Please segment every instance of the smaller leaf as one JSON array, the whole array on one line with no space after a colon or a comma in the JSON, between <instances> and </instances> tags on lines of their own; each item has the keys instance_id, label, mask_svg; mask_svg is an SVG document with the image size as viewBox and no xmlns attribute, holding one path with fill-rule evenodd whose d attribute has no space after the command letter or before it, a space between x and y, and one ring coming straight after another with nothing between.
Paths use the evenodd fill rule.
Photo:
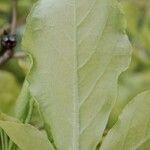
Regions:
<instances>
[{"instance_id":1,"label":"smaller leaf","mask_svg":"<svg viewBox=\"0 0 150 150\"><path fill-rule=\"evenodd\" d=\"M45 134L42 134L39 130L32 126L28 124L23 124L13 118L10 117L3 114L0 114L0 126L7 134L14 143L22 150L54 150L52 145L49 141Z\"/></svg>"},{"instance_id":2,"label":"smaller leaf","mask_svg":"<svg viewBox=\"0 0 150 150\"><path fill-rule=\"evenodd\" d=\"M136 73L130 72L129 70L127 71L121 75L119 82L119 87L118 96L115 104L109 118L108 126L109 130L116 122L118 118L118 117L126 105L139 93L146 91L150 89L150 72L144 72Z\"/></svg>"},{"instance_id":3,"label":"smaller leaf","mask_svg":"<svg viewBox=\"0 0 150 150\"><path fill-rule=\"evenodd\" d=\"M139 143L143 142L145 139L149 138L150 134L150 91L146 91L148 92L143 92L143 93L135 97L125 108L118 121L115 125L108 133L101 146L100 150L117 150L118 148L121 150L135 150L139 147Z\"/></svg>"}]
</instances>

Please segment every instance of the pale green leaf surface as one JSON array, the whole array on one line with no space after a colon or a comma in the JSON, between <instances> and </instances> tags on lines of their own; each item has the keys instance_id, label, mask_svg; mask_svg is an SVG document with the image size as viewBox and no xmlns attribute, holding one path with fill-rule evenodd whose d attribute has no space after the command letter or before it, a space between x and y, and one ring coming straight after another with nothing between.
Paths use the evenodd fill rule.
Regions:
<instances>
[{"instance_id":1,"label":"pale green leaf surface","mask_svg":"<svg viewBox=\"0 0 150 150\"><path fill-rule=\"evenodd\" d=\"M135 97L125 108L120 116L118 121L114 126L108 133L101 146L100 150L117 150L118 148L121 150L137 150L141 145L142 143L145 144L141 146L145 146L148 144L149 144L148 140L150 136L150 91L146 91L148 92L144 92ZM146 149L142 149L140 150L144 150Z\"/></svg>"},{"instance_id":2,"label":"pale green leaf surface","mask_svg":"<svg viewBox=\"0 0 150 150\"><path fill-rule=\"evenodd\" d=\"M28 124L23 124L18 121L17 120L3 114L0 114L0 126L7 134L14 143L22 150L54 150L51 144L46 136L37 129L34 127Z\"/></svg>"},{"instance_id":3,"label":"pale green leaf surface","mask_svg":"<svg viewBox=\"0 0 150 150\"><path fill-rule=\"evenodd\" d=\"M101 139L104 130L108 120L109 115L117 95L117 80L120 73L126 69L130 61L131 47L127 37L124 31L124 22L123 15L116 0L63 0L40 0L34 8L27 20L27 25L23 41L23 47L33 56L33 65L30 73L27 78L31 95L36 99L39 104L40 110L43 116L47 131L49 135L52 134L54 143L58 150L94 150Z\"/></svg>"}]
</instances>

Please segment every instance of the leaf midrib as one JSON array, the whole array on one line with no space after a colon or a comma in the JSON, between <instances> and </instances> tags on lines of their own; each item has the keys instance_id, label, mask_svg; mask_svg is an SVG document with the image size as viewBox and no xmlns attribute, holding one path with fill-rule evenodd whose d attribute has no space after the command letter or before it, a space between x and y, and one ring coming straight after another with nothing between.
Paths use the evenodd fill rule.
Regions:
<instances>
[{"instance_id":1,"label":"leaf midrib","mask_svg":"<svg viewBox=\"0 0 150 150\"><path fill-rule=\"evenodd\" d=\"M74 68L75 66L74 71L75 71L74 76L75 74L74 80L75 86L76 84L74 91L74 112L73 110L74 114L74 119L73 136L72 140L73 146L73 150L79 150L79 125L80 127L79 121L79 98L78 83L78 74L77 70L78 66L77 48L77 26L76 28L77 22L77 11L76 13L77 9L76 10L77 6L77 0L73 1L75 2L74 9L74 15L75 31L74 35L75 37L75 44L74 49L75 47L74 51L75 55L74 54L75 58L75 64ZM76 102L77 100L78 102Z\"/></svg>"}]
</instances>

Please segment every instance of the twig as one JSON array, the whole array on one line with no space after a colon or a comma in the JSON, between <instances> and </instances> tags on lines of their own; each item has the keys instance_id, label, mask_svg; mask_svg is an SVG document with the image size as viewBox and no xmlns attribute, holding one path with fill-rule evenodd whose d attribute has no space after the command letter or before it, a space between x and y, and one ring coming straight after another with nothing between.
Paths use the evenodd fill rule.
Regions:
<instances>
[{"instance_id":1,"label":"twig","mask_svg":"<svg viewBox=\"0 0 150 150\"><path fill-rule=\"evenodd\" d=\"M15 34L16 30L17 18L17 0L12 0L12 18L11 22L10 29L11 34Z\"/></svg>"},{"instance_id":2,"label":"twig","mask_svg":"<svg viewBox=\"0 0 150 150\"><path fill-rule=\"evenodd\" d=\"M5 30L9 30L10 28L10 33L13 34L15 34L16 30L17 22L17 0L12 0L12 12L11 17L12 15L11 19L11 23L9 24L4 25L0 30L0 35L2 35L4 31Z\"/></svg>"},{"instance_id":3,"label":"twig","mask_svg":"<svg viewBox=\"0 0 150 150\"><path fill-rule=\"evenodd\" d=\"M3 56L4 57L0 57L0 66L7 62L7 60L11 59L9 58L21 59L25 58L27 55L23 52L17 52L13 54L13 57L11 54L11 50L6 52L5 52Z\"/></svg>"},{"instance_id":4,"label":"twig","mask_svg":"<svg viewBox=\"0 0 150 150\"><path fill-rule=\"evenodd\" d=\"M13 58L20 59L22 59L26 57L26 54L23 52L16 52L15 54L14 52Z\"/></svg>"},{"instance_id":5,"label":"twig","mask_svg":"<svg viewBox=\"0 0 150 150\"><path fill-rule=\"evenodd\" d=\"M7 63L7 59L8 60L12 57L10 49L9 51L6 51L3 56L4 57L0 57L0 65L3 65L6 61Z\"/></svg>"},{"instance_id":6,"label":"twig","mask_svg":"<svg viewBox=\"0 0 150 150\"><path fill-rule=\"evenodd\" d=\"M4 29L5 30L11 29L9 31L11 32L9 33L15 36L16 32L17 18L17 4L18 0L12 0L12 17L10 25L9 24L6 29L6 25L3 29L0 30L0 34L3 34L4 33ZM13 49L15 47L10 48L12 49L5 49L5 51L0 57L0 65L1 65L8 61L9 59L14 58L18 59L21 58L25 58L26 56L27 55L23 52L14 52Z\"/></svg>"}]
</instances>

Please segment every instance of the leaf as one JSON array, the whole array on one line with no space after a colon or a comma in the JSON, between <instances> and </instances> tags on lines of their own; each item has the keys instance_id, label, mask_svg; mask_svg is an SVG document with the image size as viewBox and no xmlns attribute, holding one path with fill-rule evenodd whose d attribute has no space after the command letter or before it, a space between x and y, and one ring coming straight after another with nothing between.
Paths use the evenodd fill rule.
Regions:
<instances>
[{"instance_id":1,"label":"leaf","mask_svg":"<svg viewBox=\"0 0 150 150\"><path fill-rule=\"evenodd\" d=\"M18 147L22 150L43 150L41 149L48 150L54 150L47 137L35 128L32 126L28 124L23 124L18 122L20 121L15 120L12 118L3 114L0 114L0 127L6 132L13 142L17 144Z\"/></svg>"},{"instance_id":2,"label":"leaf","mask_svg":"<svg viewBox=\"0 0 150 150\"><path fill-rule=\"evenodd\" d=\"M12 115L11 113L12 116L19 119L20 120L22 121L20 122L24 122L27 116L27 112L29 108L30 110L29 105L30 101L32 97L31 97L28 87L29 85L27 81L25 81L22 89L19 95L17 100L16 101L15 107L13 113Z\"/></svg>"},{"instance_id":3,"label":"leaf","mask_svg":"<svg viewBox=\"0 0 150 150\"><path fill-rule=\"evenodd\" d=\"M49 136L53 136L54 144L58 150L94 150L102 137L103 132L106 126L110 112L117 96L117 82L119 74L127 68L130 61L131 51L131 47L127 37L124 31L124 20L123 15L116 0L97 0L93 1L89 0L68 0L41 0L35 6L27 20L27 25L23 41L23 46L33 58L33 66L27 78L29 85L29 89L31 94L39 104L40 110L45 122L45 126Z\"/></svg>"},{"instance_id":4,"label":"leaf","mask_svg":"<svg viewBox=\"0 0 150 150\"><path fill-rule=\"evenodd\" d=\"M118 118L118 117L126 105L138 94L145 91L150 89L150 72L143 72L135 73L128 71L124 73L121 76L119 83L119 87L118 96L115 104L112 110L110 115L108 124L108 128L111 128L116 122Z\"/></svg>"},{"instance_id":5,"label":"leaf","mask_svg":"<svg viewBox=\"0 0 150 150\"><path fill-rule=\"evenodd\" d=\"M106 137L103 142L102 146L101 146L100 150L110 150L108 149L114 150L118 149L118 148L122 150L136 150L143 142L147 141L150 136L150 91L147 91L140 94L133 99L125 108L120 116L118 121L114 126L108 133Z\"/></svg>"}]
</instances>

